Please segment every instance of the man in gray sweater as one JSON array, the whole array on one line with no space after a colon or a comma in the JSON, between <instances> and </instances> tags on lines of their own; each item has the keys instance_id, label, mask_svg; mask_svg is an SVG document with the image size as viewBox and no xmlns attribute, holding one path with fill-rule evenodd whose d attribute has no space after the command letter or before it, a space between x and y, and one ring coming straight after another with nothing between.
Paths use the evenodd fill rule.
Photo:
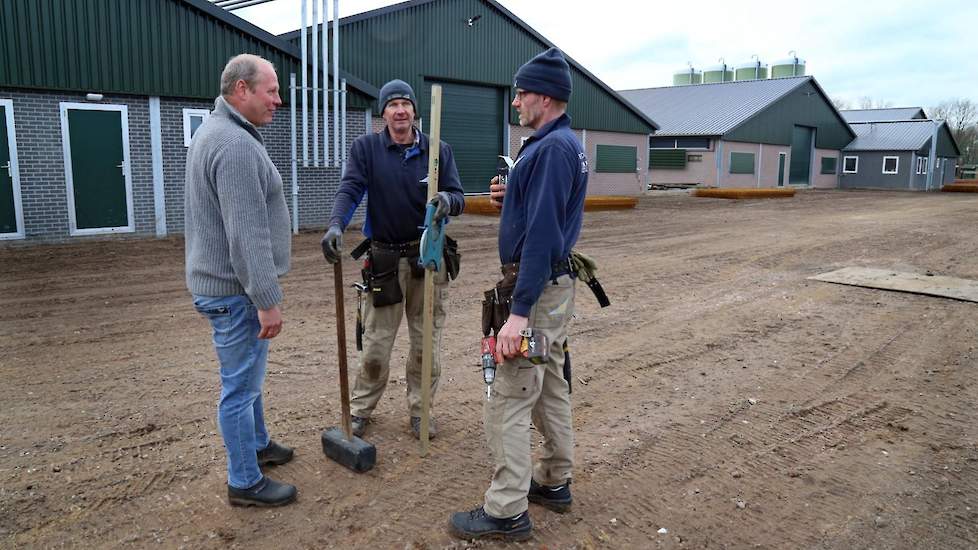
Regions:
<instances>
[{"instance_id":1,"label":"man in gray sweater","mask_svg":"<svg viewBox=\"0 0 978 550\"><path fill-rule=\"evenodd\" d=\"M186 282L196 309L210 321L213 329L213 342L219 361L222 388L218 408L218 421L226 449L228 478L228 498L231 505L256 506L280 506L294 501L298 492L294 486L269 479L261 473L260 466L284 464L293 458L293 450L270 440L264 423L262 394L269 340L280 333L283 323L280 307L283 297L279 280L289 269L291 243L289 218L281 176L269 157L257 127L269 124L280 102L278 78L272 64L259 56L240 54L229 61L221 75L221 95L215 101L215 109L195 134L187 154L185 201Z\"/></svg>"}]
</instances>

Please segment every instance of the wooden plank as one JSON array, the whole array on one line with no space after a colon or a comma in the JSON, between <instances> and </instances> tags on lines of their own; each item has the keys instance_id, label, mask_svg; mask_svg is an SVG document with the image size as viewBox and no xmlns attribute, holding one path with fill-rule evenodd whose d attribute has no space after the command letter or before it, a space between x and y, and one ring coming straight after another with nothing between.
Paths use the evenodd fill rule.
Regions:
<instances>
[{"instance_id":1,"label":"wooden plank","mask_svg":"<svg viewBox=\"0 0 978 550\"><path fill-rule=\"evenodd\" d=\"M840 284L934 296L978 303L978 281L974 280L944 276L901 272L890 270L856 267L849 267L811 277L807 279Z\"/></svg>"},{"instance_id":2,"label":"wooden plank","mask_svg":"<svg viewBox=\"0 0 978 550\"><path fill-rule=\"evenodd\" d=\"M619 210L635 208L638 202L638 198L630 196L590 196L585 198L585 211ZM495 216L500 215L500 209L489 204L489 199L488 195L482 195L478 196L466 196L464 214L469 214Z\"/></svg>"}]
</instances>

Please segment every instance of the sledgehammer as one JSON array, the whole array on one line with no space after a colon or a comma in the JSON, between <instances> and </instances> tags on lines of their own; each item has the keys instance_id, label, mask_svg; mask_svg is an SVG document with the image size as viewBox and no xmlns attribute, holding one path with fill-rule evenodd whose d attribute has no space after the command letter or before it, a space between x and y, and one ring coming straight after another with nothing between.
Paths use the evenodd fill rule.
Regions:
<instances>
[{"instance_id":1,"label":"sledgehammer","mask_svg":"<svg viewBox=\"0 0 978 550\"><path fill-rule=\"evenodd\" d=\"M321 436L323 451L327 457L356 472L366 472L374 467L376 460L376 449L373 445L352 434L349 399L349 385L347 371L347 362L345 320L343 294L342 264L338 261L334 266L334 275L337 331L341 406L341 427L331 427L324 431Z\"/></svg>"}]
</instances>

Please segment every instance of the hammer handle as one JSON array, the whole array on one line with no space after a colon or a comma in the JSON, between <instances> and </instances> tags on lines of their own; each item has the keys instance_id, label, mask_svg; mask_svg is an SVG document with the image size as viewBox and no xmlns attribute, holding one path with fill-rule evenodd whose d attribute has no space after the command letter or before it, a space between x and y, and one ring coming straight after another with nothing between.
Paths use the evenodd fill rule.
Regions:
<instances>
[{"instance_id":1,"label":"hammer handle","mask_svg":"<svg viewBox=\"0 0 978 550\"><path fill-rule=\"evenodd\" d=\"M334 277L336 312L337 340L337 351L339 367L341 410L342 417L340 423L348 440L352 440L352 430L350 414L349 391L349 385L347 369L347 358L344 301L343 296L343 287L342 264L340 260L334 264Z\"/></svg>"}]
</instances>

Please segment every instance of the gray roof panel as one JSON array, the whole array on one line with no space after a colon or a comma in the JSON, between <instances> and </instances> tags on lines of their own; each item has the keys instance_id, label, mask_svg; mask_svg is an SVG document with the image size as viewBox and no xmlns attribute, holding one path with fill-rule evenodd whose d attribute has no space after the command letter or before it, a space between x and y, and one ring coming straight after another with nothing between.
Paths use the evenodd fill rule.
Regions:
<instances>
[{"instance_id":1,"label":"gray roof panel","mask_svg":"<svg viewBox=\"0 0 978 550\"><path fill-rule=\"evenodd\" d=\"M811 80L810 76L771 79L627 90L618 93L658 123L660 128L655 135L670 136L715 136L722 135L735 128L799 86Z\"/></svg>"},{"instance_id":2,"label":"gray roof panel","mask_svg":"<svg viewBox=\"0 0 978 550\"><path fill-rule=\"evenodd\" d=\"M857 135L856 139L846 147L844 151L915 151L921 149L933 135L936 122L925 120L853 123L849 125Z\"/></svg>"},{"instance_id":3,"label":"gray roof panel","mask_svg":"<svg viewBox=\"0 0 978 550\"><path fill-rule=\"evenodd\" d=\"M847 122L853 123L866 122L893 121L904 121L916 119L925 119L926 117L922 108L918 107L906 107L904 108L860 109L848 110L840 110L840 112Z\"/></svg>"}]
</instances>

